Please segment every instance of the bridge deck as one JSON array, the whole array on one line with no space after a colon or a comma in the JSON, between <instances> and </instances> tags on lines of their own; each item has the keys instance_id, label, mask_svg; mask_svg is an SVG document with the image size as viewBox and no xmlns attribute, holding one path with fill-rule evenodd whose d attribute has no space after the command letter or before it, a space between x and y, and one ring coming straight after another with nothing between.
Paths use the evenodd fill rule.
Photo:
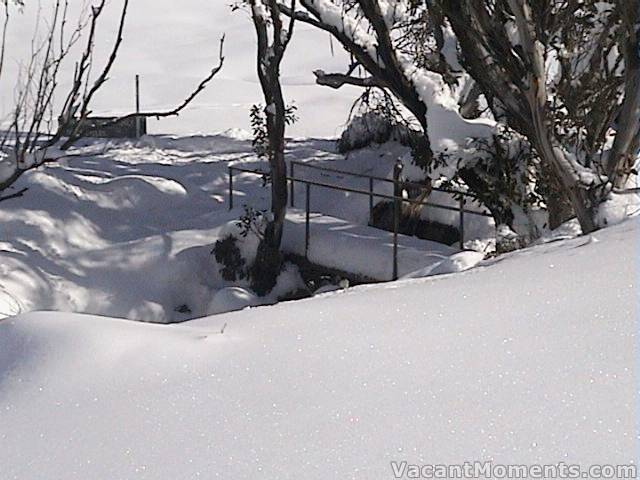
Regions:
<instances>
[{"instance_id":1,"label":"bridge deck","mask_svg":"<svg viewBox=\"0 0 640 480\"><path fill-rule=\"evenodd\" d=\"M313 263L382 281L391 279L393 272L393 234L383 230L351 223L344 220L313 212L310 217L310 236L309 259ZM400 276L436 265L460 250L434 242L403 235L399 235L398 272ZM285 251L298 255L305 255L305 212L293 208L287 215L284 232L283 245Z\"/></svg>"}]
</instances>

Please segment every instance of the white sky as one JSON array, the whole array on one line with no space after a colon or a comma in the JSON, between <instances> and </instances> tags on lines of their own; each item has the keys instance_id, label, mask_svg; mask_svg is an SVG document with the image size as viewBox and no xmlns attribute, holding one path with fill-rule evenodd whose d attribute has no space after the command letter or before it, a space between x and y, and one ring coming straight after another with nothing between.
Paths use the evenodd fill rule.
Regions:
<instances>
[{"instance_id":1,"label":"white sky","mask_svg":"<svg viewBox=\"0 0 640 480\"><path fill-rule=\"evenodd\" d=\"M217 59L218 41L223 32L227 35L225 69L179 118L150 121L150 131L166 133L210 133L234 127L248 128L248 112L251 105L262 100L255 72L255 35L246 12L231 12L230 0L131 0L124 42L110 80L94 103L95 113L126 113L134 108L134 77L137 72L142 76L142 107L147 110L176 106L205 77ZM337 91L315 85L312 71L317 68L342 71L348 59L337 44L332 56L329 35L299 23L296 36L283 65L283 79L287 101L295 101L299 108L300 121L288 132L295 136L333 136L339 133L347 117L351 103L358 93L356 88L347 88ZM11 104L18 64L27 58L37 11L37 1L28 0L28 5L23 14L14 16L8 32L7 64L3 80L0 84L0 101L4 109ZM96 64L102 66L112 45L122 0L111 0L98 37ZM71 0L75 19L84 1ZM51 8L54 0L40 0L44 11ZM67 64L67 78L71 71L75 58Z\"/></svg>"}]
</instances>

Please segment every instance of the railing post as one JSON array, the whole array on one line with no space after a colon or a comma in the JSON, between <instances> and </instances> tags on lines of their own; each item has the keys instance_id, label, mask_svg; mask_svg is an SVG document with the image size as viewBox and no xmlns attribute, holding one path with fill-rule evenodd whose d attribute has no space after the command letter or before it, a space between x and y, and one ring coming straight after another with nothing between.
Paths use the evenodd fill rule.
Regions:
<instances>
[{"instance_id":1,"label":"railing post","mask_svg":"<svg viewBox=\"0 0 640 480\"><path fill-rule=\"evenodd\" d=\"M290 164L290 178L291 176L290 185L290 204L291 208L295 208L295 169L294 171L295 164L293 160L291 160L289 166Z\"/></svg>"},{"instance_id":2,"label":"railing post","mask_svg":"<svg viewBox=\"0 0 640 480\"><path fill-rule=\"evenodd\" d=\"M305 231L305 258L308 259L309 250L310 242L310 183L305 183L306 191L306 208Z\"/></svg>"},{"instance_id":3,"label":"railing post","mask_svg":"<svg viewBox=\"0 0 640 480\"><path fill-rule=\"evenodd\" d=\"M228 172L229 178L229 190L228 194L229 206L229 210L232 210L234 206L233 203L234 198L233 197L233 167L229 166Z\"/></svg>"},{"instance_id":4,"label":"railing post","mask_svg":"<svg viewBox=\"0 0 640 480\"><path fill-rule=\"evenodd\" d=\"M136 74L135 79L135 83L136 105L136 118L135 123L136 133L136 137L138 140L141 136L141 128L140 107L140 76Z\"/></svg>"},{"instance_id":5,"label":"railing post","mask_svg":"<svg viewBox=\"0 0 640 480\"><path fill-rule=\"evenodd\" d=\"M374 225L373 209L374 207L374 198L373 194L374 188L373 178L371 176L369 179L369 225L372 226Z\"/></svg>"},{"instance_id":6,"label":"railing post","mask_svg":"<svg viewBox=\"0 0 640 480\"><path fill-rule=\"evenodd\" d=\"M393 280L398 280L398 236L400 220L400 213L402 194L400 183L400 176L403 169L402 163L398 160L394 167L393 179L394 185L394 230L393 234L394 238L393 245Z\"/></svg>"},{"instance_id":7,"label":"railing post","mask_svg":"<svg viewBox=\"0 0 640 480\"><path fill-rule=\"evenodd\" d=\"M465 238L464 225L465 217L464 213L465 201L463 196L461 196L459 201L460 215L459 213L460 219L459 231L460 237L460 250L464 249L464 236Z\"/></svg>"}]
</instances>

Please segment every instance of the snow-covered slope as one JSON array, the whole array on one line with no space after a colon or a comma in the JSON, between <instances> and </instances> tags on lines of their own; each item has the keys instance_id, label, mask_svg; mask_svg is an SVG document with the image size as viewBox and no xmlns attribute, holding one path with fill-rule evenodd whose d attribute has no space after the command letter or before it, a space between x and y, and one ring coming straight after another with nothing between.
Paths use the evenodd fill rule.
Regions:
<instances>
[{"instance_id":1,"label":"snow-covered slope","mask_svg":"<svg viewBox=\"0 0 640 480\"><path fill-rule=\"evenodd\" d=\"M497 464L625 464L637 460L638 219L634 219L591 236L538 246L495 260L493 264L461 274L356 289L303 301L208 318L177 326L148 325L112 319L53 313L30 314L0 322L0 467L3 479L128 479L257 478L280 479L393 478L391 460L422 464L491 460Z\"/></svg>"}]
</instances>

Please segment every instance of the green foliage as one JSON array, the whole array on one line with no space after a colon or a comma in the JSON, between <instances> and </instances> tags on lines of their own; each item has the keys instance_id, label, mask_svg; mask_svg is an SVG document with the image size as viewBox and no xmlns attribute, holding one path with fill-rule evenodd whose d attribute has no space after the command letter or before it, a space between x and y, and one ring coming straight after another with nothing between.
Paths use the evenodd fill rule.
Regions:
<instances>
[{"instance_id":1,"label":"green foliage","mask_svg":"<svg viewBox=\"0 0 640 480\"><path fill-rule=\"evenodd\" d=\"M269 140L266 110L263 104L254 104L250 110L250 120L253 136L252 144L254 151L259 158L264 159L270 159L272 155L269 144ZM286 107L285 112L285 124L288 126L292 125L298 121L297 110L297 106L293 104Z\"/></svg>"},{"instance_id":2,"label":"green foliage","mask_svg":"<svg viewBox=\"0 0 640 480\"><path fill-rule=\"evenodd\" d=\"M264 107L261 105L255 104L251 107L250 114L250 122L253 134L252 144L254 151L259 158L267 158L269 153L268 142L268 135L266 121L266 117L264 113Z\"/></svg>"},{"instance_id":3,"label":"green foliage","mask_svg":"<svg viewBox=\"0 0 640 480\"><path fill-rule=\"evenodd\" d=\"M244 213L239 219L236 224L240 230L240 235L245 239L251 232L260 239L264 239L264 221L267 211L265 210L257 210L250 206L244 205Z\"/></svg>"},{"instance_id":4,"label":"green foliage","mask_svg":"<svg viewBox=\"0 0 640 480\"><path fill-rule=\"evenodd\" d=\"M547 176L543 174L540 160L525 139L512 130L505 127L498 130L492 139L475 139L473 145L478 152L478 158L473 165L466 165L459 169L455 177L443 183L443 188L459 191L471 189L467 192L492 212L497 223L509 223L513 221L513 207L517 205L524 213L545 207L546 199L552 187ZM462 199L459 194L456 199Z\"/></svg>"},{"instance_id":5,"label":"green foliage","mask_svg":"<svg viewBox=\"0 0 640 480\"><path fill-rule=\"evenodd\" d=\"M231 235L229 235L217 241L212 252L217 262L221 265L220 272L224 280L233 282L247 278L246 267L246 263L237 244L237 239Z\"/></svg>"}]
</instances>

